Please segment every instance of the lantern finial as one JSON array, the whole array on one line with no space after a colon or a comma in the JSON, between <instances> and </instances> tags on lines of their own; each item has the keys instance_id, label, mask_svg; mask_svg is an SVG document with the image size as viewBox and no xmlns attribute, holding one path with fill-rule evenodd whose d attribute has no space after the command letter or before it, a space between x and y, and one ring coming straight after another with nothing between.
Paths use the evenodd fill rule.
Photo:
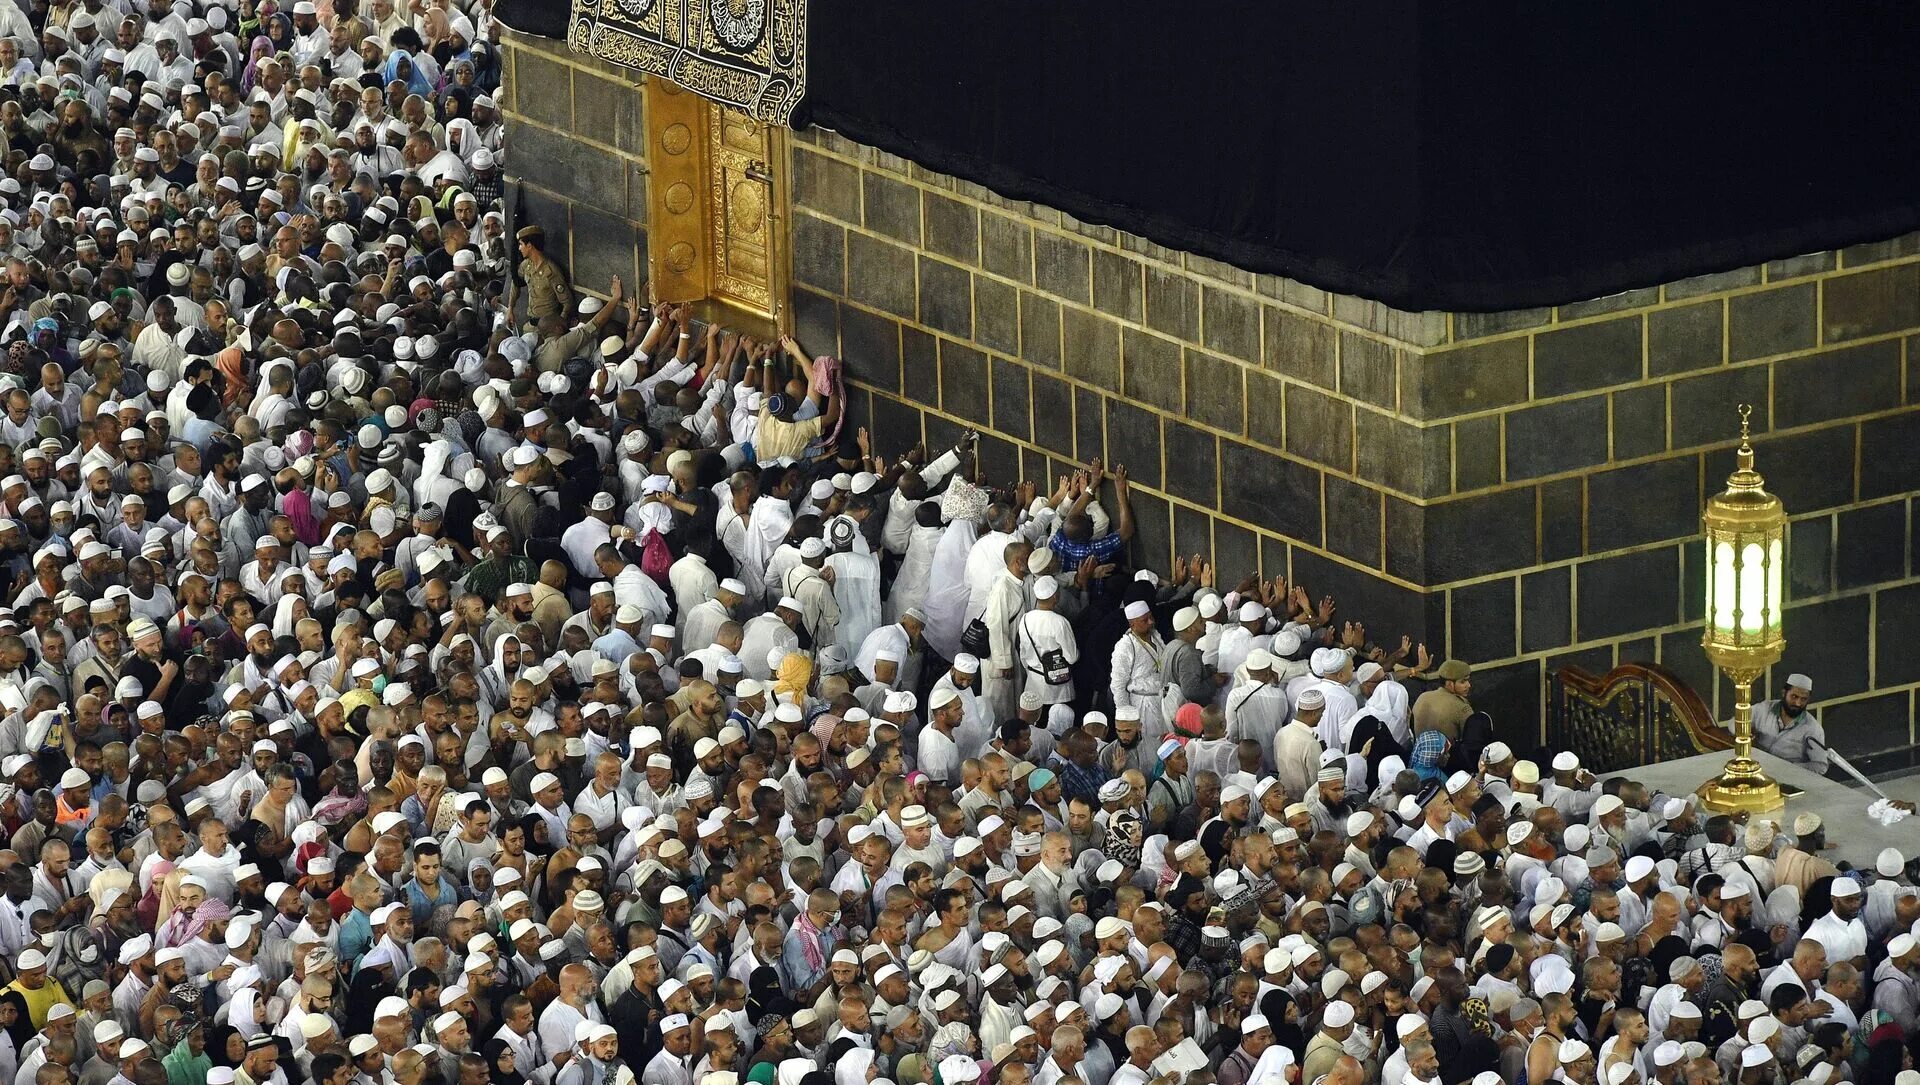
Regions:
<instances>
[{"instance_id":1,"label":"lantern finial","mask_svg":"<svg viewBox=\"0 0 1920 1085\"><path fill-rule=\"evenodd\" d=\"M1738 409L1741 422L1740 434L1741 442L1737 451L1738 469L1744 471L1752 471L1754 464L1754 451L1751 444L1750 427L1750 418L1753 409L1751 404L1739 404Z\"/></svg>"}]
</instances>

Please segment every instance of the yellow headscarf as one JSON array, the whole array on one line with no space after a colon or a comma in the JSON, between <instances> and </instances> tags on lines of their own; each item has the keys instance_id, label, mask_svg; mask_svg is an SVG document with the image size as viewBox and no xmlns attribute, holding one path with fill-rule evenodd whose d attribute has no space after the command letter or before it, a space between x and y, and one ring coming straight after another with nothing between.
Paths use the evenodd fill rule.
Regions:
<instances>
[{"instance_id":1,"label":"yellow headscarf","mask_svg":"<svg viewBox=\"0 0 1920 1085\"><path fill-rule=\"evenodd\" d=\"M782 659L776 678L775 691L777 695L788 696L796 703L804 707L811 681L813 667L810 658L799 652L790 652Z\"/></svg>"}]
</instances>

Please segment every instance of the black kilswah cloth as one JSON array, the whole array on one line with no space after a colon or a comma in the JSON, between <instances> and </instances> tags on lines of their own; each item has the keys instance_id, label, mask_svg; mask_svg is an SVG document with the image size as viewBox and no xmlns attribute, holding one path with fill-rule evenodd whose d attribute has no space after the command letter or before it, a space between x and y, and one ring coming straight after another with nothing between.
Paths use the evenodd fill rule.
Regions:
<instances>
[{"instance_id":1,"label":"black kilswah cloth","mask_svg":"<svg viewBox=\"0 0 1920 1085\"><path fill-rule=\"evenodd\" d=\"M1920 124L1920 80L1910 79L1910 58L1920 52L1920 21L1900 4L1614 5L1362 0L1341 4L1176 4L1110 0L1090 19L1085 5L982 0L965 5L905 6L877 18L870 0L809 0L808 90L794 117L1021 200L1031 200L1183 250L1411 310L1493 311L1564 303L1903 234L1920 227ZM558 39L565 35L567 0L502 0L498 11L509 26Z\"/></svg>"}]
</instances>

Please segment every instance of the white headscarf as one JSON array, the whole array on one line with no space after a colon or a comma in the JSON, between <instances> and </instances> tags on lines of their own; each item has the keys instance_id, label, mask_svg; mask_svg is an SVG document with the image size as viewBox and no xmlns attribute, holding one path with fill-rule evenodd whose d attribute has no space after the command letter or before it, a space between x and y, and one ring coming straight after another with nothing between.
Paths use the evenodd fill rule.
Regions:
<instances>
[{"instance_id":1,"label":"white headscarf","mask_svg":"<svg viewBox=\"0 0 1920 1085\"><path fill-rule=\"evenodd\" d=\"M1389 679L1380 682L1367 702L1367 706L1377 718L1381 720L1399 744L1405 746L1409 740L1408 725L1409 702L1407 690L1399 683Z\"/></svg>"}]
</instances>

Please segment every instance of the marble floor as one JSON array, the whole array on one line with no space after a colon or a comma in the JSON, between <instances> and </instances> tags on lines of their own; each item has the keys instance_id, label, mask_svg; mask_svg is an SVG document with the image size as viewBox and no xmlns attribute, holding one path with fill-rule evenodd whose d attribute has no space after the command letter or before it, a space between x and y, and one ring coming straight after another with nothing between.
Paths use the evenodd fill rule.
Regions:
<instances>
[{"instance_id":1,"label":"marble floor","mask_svg":"<svg viewBox=\"0 0 1920 1085\"><path fill-rule=\"evenodd\" d=\"M1819 814L1826 823L1830 849L1824 854L1831 860L1870 868L1882 848L1896 847L1909 859L1920 849L1920 817L1912 817L1889 826L1867 817L1867 808L1878 797L1857 783L1823 778L1807 769L1757 750L1753 754L1773 778L1802 792L1788 799L1784 810L1761 815L1788 825L1796 814L1809 811ZM1666 794L1688 794L1716 775L1731 754L1715 752L1607 774L1636 780ZM1894 798L1920 802L1920 775L1876 782Z\"/></svg>"}]
</instances>

